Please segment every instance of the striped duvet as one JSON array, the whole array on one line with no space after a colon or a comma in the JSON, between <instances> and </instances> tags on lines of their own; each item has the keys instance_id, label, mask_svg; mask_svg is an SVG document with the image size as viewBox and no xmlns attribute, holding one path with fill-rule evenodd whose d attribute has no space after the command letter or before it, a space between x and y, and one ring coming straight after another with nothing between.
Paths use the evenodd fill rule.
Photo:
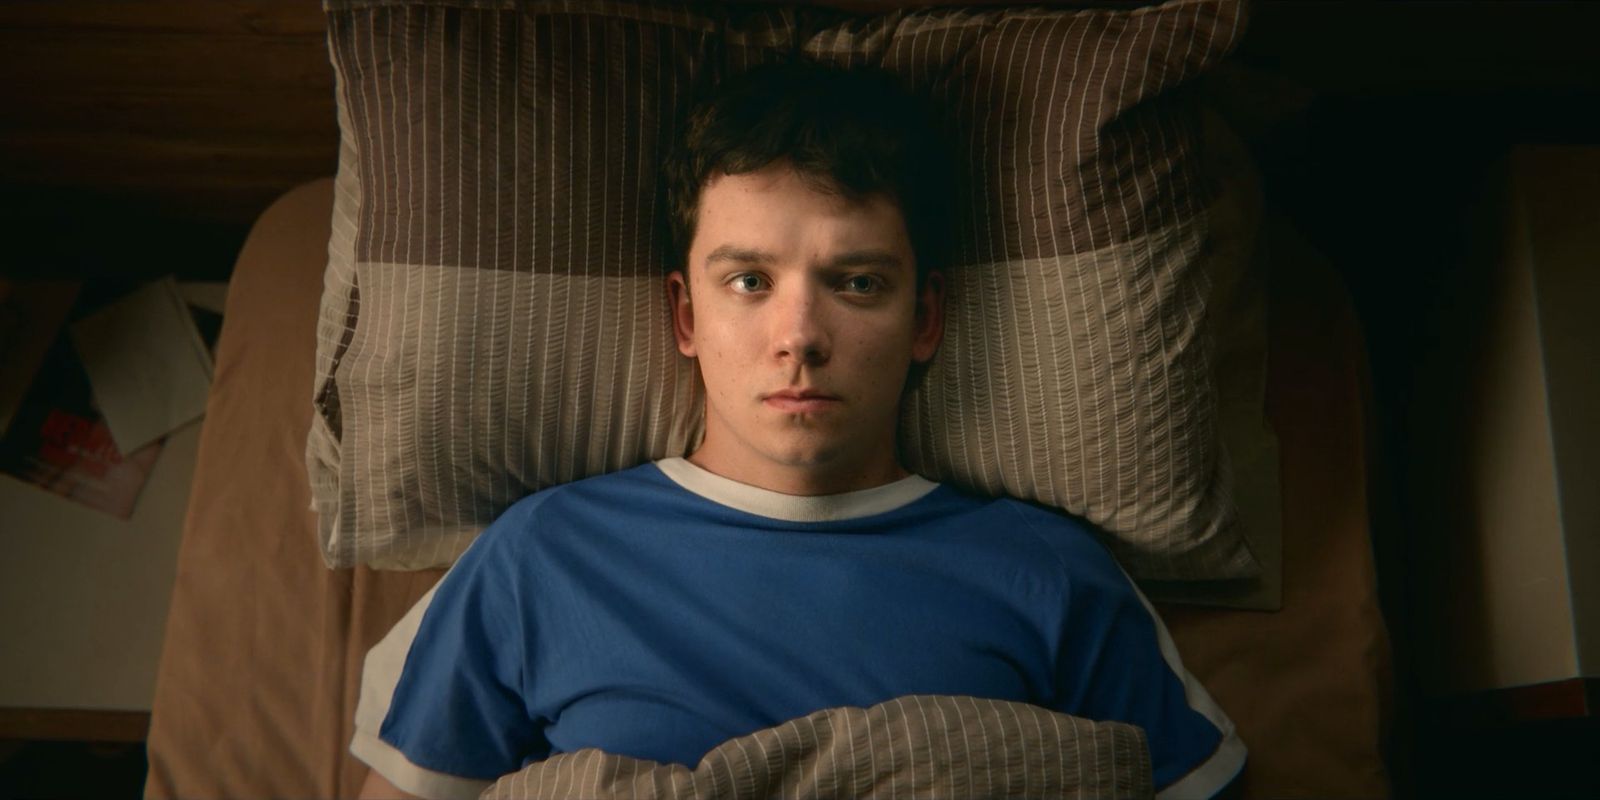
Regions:
<instances>
[{"instance_id":1,"label":"striped duvet","mask_svg":"<svg viewBox=\"0 0 1600 800\"><path fill-rule=\"evenodd\" d=\"M707 753L695 769L586 750L555 756L500 779L481 794L479 800L533 800L537 798L656 798L733 800L737 798L908 798L1023 797L1143 798L1152 796L1151 766L1143 731L1126 723L1094 722L1025 704L960 696L913 695L865 708L847 707L829 709L727 741Z\"/></svg>"}]
</instances>

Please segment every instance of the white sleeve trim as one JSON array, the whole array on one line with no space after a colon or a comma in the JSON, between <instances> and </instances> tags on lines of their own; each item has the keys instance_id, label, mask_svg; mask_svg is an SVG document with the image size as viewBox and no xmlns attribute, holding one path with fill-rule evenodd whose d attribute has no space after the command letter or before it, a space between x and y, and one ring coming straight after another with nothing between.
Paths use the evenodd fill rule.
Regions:
<instances>
[{"instance_id":1,"label":"white sleeve trim","mask_svg":"<svg viewBox=\"0 0 1600 800\"><path fill-rule=\"evenodd\" d=\"M460 777L426 769L409 761L401 751L377 737L389 712L394 693L421 622L443 578L428 590L367 655L364 662L362 682L354 721L355 732L349 748L351 753L400 789L428 800L474 800L494 782Z\"/></svg>"},{"instance_id":2,"label":"white sleeve trim","mask_svg":"<svg viewBox=\"0 0 1600 800\"><path fill-rule=\"evenodd\" d=\"M420 627L421 622L437 591L441 579L420 598L384 637L368 653L363 664L363 675L355 718L355 728L378 732L389 713L390 706L412 644Z\"/></svg>"},{"instance_id":3,"label":"white sleeve trim","mask_svg":"<svg viewBox=\"0 0 1600 800\"><path fill-rule=\"evenodd\" d=\"M349 751L380 774L398 789L429 800L475 800L494 782L459 777L426 769L410 762L402 752L365 730L357 728Z\"/></svg>"},{"instance_id":4,"label":"white sleeve trim","mask_svg":"<svg viewBox=\"0 0 1600 800\"><path fill-rule=\"evenodd\" d=\"M1182 778L1157 793L1157 800L1186 800L1190 798L1204 799L1213 797L1230 783L1239 774L1247 758L1247 748L1230 728L1215 752L1204 762Z\"/></svg>"},{"instance_id":5,"label":"white sleeve trim","mask_svg":"<svg viewBox=\"0 0 1600 800\"><path fill-rule=\"evenodd\" d=\"M1211 722L1223 734L1217 749L1205 760L1177 781L1156 793L1157 800L1183 800L1187 798L1210 798L1225 788L1243 767L1248 755L1247 747L1238 736L1235 726L1199 681L1184 667L1176 645L1156 610L1124 569L1124 575L1154 624L1161 653L1169 668L1183 683L1187 705Z\"/></svg>"}]
</instances>

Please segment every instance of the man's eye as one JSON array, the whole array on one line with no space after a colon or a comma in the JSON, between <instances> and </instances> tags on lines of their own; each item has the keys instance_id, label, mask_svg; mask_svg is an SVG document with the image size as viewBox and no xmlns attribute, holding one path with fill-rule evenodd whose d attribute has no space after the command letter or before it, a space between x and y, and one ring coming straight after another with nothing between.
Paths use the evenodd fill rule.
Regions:
<instances>
[{"instance_id":1,"label":"man's eye","mask_svg":"<svg viewBox=\"0 0 1600 800\"><path fill-rule=\"evenodd\" d=\"M871 293L881 288L881 283L876 277L868 275L856 275L847 279L844 284L844 288L851 292L861 294Z\"/></svg>"},{"instance_id":2,"label":"man's eye","mask_svg":"<svg viewBox=\"0 0 1600 800\"><path fill-rule=\"evenodd\" d=\"M758 291L763 288L763 280L759 275L751 274L742 274L734 278L730 283L736 291L743 293Z\"/></svg>"}]
</instances>

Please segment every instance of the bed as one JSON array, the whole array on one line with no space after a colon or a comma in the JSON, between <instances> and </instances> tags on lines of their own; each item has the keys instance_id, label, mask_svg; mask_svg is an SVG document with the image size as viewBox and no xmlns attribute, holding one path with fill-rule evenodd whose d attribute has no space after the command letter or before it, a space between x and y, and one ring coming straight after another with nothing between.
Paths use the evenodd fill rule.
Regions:
<instances>
[{"instance_id":1,"label":"bed","mask_svg":"<svg viewBox=\"0 0 1600 800\"><path fill-rule=\"evenodd\" d=\"M367 771L349 752L365 654L444 573L442 564L401 570L329 564L326 502L319 503L306 447L327 418L310 398L321 377L331 252L340 240L339 184L354 157L341 153L341 175L301 185L278 200L256 221L233 272L167 627L149 738L148 797L354 797ZM1187 666L1231 717L1251 752L1241 787L1246 797L1385 796L1390 792L1384 758L1392 695L1388 640L1379 609L1366 502L1368 420L1364 344L1348 297L1331 266L1307 248L1271 209L1269 198L1250 237L1253 268L1239 272L1238 285L1257 292L1264 390L1253 395L1272 435L1270 448L1234 448L1241 517L1277 531L1271 540L1250 540L1268 578L1207 588L1205 581L1156 582L1151 589ZM367 4L329 4L329 8L355 15Z\"/></svg>"}]
</instances>

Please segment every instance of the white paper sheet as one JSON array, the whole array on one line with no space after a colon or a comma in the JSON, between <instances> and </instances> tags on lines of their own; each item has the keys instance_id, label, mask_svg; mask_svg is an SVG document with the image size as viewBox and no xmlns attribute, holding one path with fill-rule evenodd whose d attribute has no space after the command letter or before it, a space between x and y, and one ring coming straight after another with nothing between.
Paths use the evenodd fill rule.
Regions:
<instances>
[{"instance_id":1,"label":"white paper sheet","mask_svg":"<svg viewBox=\"0 0 1600 800\"><path fill-rule=\"evenodd\" d=\"M71 325L70 334L90 380L94 395L119 450L127 454L203 415L212 374L211 358L174 280L169 277L147 285Z\"/></svg>"}]
</instances>

